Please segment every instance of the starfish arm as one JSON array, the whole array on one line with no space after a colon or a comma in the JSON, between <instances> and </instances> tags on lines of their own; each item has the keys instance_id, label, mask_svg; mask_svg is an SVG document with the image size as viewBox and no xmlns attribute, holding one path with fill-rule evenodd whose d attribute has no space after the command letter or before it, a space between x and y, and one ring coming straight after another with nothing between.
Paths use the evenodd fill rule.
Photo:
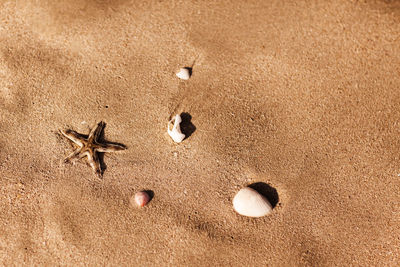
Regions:
<instances>
[{"instance_id":1,"label":"starfish arm","mask_svg":"<svg viewBox=\"0 0 400 267\"><path fill-rule=\"evenodd\" d=\"M78 133L72 130L69 130L69 129L65 131L61 130L60 131L64 136L75 143L81 147L83 146L82 139L83 141L84 137Z\"/></svg>"},{"instance_id":2,"label":"starfish arm","mask_svg":"<svg viewBox=\"0 0 400 267\"><path fill-rule=\"evenodd\" d=\"M65 158L64 162L72 162L82 157L81 153L81 149L76 149L76 150L72 152L69 156Z\"/></svg>"},{"instance_id":3,"label":"starfish arm","mask_svg":"<svg viewBox=\"0 0 400 267\"><path fill-rule=\"evenodd\" d=\"M97 126L90 131L89 136L88 138L89 142L97 141L99 138L101 133L105 126L105 123L102 121L98 123Z\"/></svg>"},{"instance_id":4,"label":"starfish arm","mask_svg":"<svg viewBox=\"0 0 400 267\"><path fill-rule=\"evenodd\" d=\"M126 149L126 146L125 146L121 144L114 144L108 143L110 144L97 144L97 146L96 151L101 152L112 152L124 150Z\"/></svg>"},{"instance_id":5,"label":"starfish arm","mask_svg":"<svg viewBox=\"0 0 400 267\"><path fill-rule=\"evenodd\" d=\"M100 163L99 159L96 153L96 152L92 153L88 153L88 162L89 164L92 168L96 174L100 178L102 178L102 175Z\"/></svg>"}]
</instances>

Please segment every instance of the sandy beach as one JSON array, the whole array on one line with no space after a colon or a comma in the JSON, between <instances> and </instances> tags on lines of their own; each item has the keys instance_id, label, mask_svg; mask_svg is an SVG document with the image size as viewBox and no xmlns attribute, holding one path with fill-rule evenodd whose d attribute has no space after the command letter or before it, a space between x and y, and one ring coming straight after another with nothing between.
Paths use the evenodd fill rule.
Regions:
<instances>
[{"instance_id":1,"label":"sandy beach","mask_svg":"<svg viewBox=\"0 0 400 267\"><path fill-rule=\"evenodd\" d=\"M297 266L396 266L400 259L400 1L208 1L38 0L14 1L0 0L0 265L9 266ZM127 145L127 150L103 154L104 178L97 177L84 159L68 165L63 161L75 148L58 130L71 129L86 135L100 121L105 121L104 140ZM232 199L241 188L255 183L265 188L264 194L274 206L272 214L259 218L243 217L233 210ZM184 114L193 131L181 144L174 143L167 133L167 122L176 114ZM140 190L152 190L154 198L143 208L132 206L132 197ZM175 74L181 67L193 67L190 80L181 80Z\"/></svg>"}]
</instances>

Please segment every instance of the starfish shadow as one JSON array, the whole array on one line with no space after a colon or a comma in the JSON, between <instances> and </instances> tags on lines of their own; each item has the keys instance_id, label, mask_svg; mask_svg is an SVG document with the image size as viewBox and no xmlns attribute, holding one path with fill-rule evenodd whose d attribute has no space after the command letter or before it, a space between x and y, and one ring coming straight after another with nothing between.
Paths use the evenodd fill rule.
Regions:
<instances>
[{"instance_id":1,"label":"starfish shadow","mask_svg":"<svg viewBox=\"0 0 400 267\"><path fill-rule=\"evenodd\" d=\"M114 145L118 145L123 147L127 150L127 146L121 143L115 142L111 142L106 140L105 137L104 130L106 126L106 124L104 124L104 126L101 131L99 137L98 141L101 143ZM107 165L105 164L104 159L105 152L97 152L101 169L101 174L102 176L107 168Z\"/></svg>"}]
</instances>

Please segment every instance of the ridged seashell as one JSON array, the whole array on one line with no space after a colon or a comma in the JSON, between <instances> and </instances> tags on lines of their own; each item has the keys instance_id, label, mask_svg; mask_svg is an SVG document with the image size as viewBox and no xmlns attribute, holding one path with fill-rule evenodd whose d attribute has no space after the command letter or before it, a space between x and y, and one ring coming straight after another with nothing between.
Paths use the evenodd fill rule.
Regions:
<instances>
[{"instance_id":1,"label":"ridged seashell","mask_svg":"<svg viewBox=\"0 0 400 267\"><path fill-rule=\"evenodd\" d=\"M176 74L177 77L184 80L188 80L190 78L191 74L191 69L187 67L183 68L181 68Z\"/></svg>"},{"instance_id":2,"label":"ridged seashell","mask_svg":"<svg viewBox=\"0 0 400 267\"><path fill-rule=\"evenodd\" d=\"M147 193L143 191L139 191L141 192L137 192L134 197L134 200L137 206L142 207L146 205L150 200L151 198L148 193Z\"/></svg>"},{"instance_id":3,"label":"ridged seashell","mask_svg":"<svg viewBox=\"0 0 400 267\"><path fill-rule=\"evenodd\" d=\"M253 217L261 217L270 214L272 211L272 207L269 201L255 190L249 187L245 187L238 192L233 199L233 206L235 211L240 214L244 216Z\"/></svg>"},{"instance_id":4,"label":"ridged seashell","mask_svg":"<svg viewBox=\"0 0 400 267\"><path fill-rule=\"evenodd\" d=\"M168 128L167 130L169 135L170 135L174 142L178 143L182 142L185 137L185 135L181 132L180 125L181 121L182 123L182 119L180 115L178 113L173 119L168 122ZM171 131L170 126L173 122L172 130Z\"/></svg>"}]
</instances>

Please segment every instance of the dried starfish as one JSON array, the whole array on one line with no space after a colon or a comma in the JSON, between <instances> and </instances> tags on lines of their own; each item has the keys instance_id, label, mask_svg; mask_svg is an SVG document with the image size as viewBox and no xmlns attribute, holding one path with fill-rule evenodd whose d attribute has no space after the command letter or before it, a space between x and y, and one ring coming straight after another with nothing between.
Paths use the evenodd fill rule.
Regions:
<instances>
[{"instance_id":1,"label":"dried starfish","mask_svg":"<svg viewBox=\"0 0 400 267\"><path fill-rule=\"evenodd\" d=\"M88 136L83 135L69 129L64 131L60 130L61 133L67 138L79 146L79 147L66 158L64 162L72 162L78 159L80 159L86 156L89 164L97 175L101 178L103 173L98 155L99 152L113 152L127 149L125 145L114 143L106 143L104 142L100 143L99 139L102 132L106 124L102 121L97 124L97 127L93 128L90 132Z\"/></svg>"}]
</instances>

